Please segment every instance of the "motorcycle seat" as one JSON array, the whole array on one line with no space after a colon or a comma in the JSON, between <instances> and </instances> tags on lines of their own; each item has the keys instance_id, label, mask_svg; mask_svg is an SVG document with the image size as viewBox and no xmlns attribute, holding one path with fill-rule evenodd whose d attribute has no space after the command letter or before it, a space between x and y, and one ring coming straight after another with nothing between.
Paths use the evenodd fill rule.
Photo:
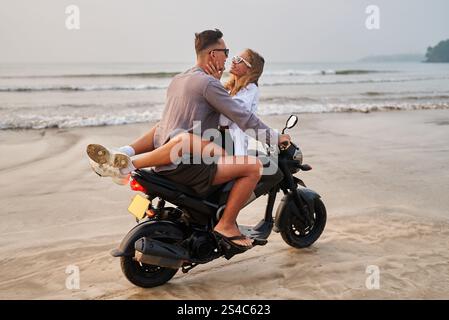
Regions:
<instances>
[{"instance_id":1,"label":"motorcycle seat","mask_svg":"<svg viewBox=\"0 0 449 320\"><path fill-rule=\"evenodd\" d=\"M220 193L225 192L229 189L230 190L234 182L235 181L231 181L225 184L221 185L216 188L211 188L211 190L205 194L200 195L191 188L187 186L174 182L161 175L159 175L151 169L139 169L135 172L147 181L156 184L161 185L172 190L179 191L187 195L197 198L205 199L214 193Z\"/></svg>"}]
</instances>

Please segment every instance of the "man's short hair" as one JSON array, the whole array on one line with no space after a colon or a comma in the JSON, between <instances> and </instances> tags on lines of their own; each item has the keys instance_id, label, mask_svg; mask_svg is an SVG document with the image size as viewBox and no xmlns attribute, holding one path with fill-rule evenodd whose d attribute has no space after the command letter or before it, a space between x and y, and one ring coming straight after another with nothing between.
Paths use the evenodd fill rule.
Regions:
<instances>
[{"instance_id":1,"label":"man's short hair","mask_svg":"<svg viewBox=\"0 0 449 320\"><path fill-rule=\"evenodd\" d=\"M218 29L213 29L215 30L206 30L199 33L195 33L195 50L197 55L198 55L205 49L213 45L218 43L219 40L223 37L223 33Z\"/></svg>"}]
</instances>

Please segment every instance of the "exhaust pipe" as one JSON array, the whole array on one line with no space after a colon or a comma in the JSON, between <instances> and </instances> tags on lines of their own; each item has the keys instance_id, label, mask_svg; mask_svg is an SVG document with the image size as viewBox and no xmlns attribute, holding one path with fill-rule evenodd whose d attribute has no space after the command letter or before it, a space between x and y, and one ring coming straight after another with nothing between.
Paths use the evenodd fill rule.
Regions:
<instances>
[{"instance_id":1,"label":"exhaust pipe","mask_svg":"<svg viewBox=\"0 0 449 320\"><path fill-rule=\"evenodd\" d=\"M182 267L183 263L190 258L188 252L183 248L175 245L169 244L156 240L149 238L141 238L135 242L135 258L138 262L165 267L176 269Z\"/></svg>"}]
</instances>

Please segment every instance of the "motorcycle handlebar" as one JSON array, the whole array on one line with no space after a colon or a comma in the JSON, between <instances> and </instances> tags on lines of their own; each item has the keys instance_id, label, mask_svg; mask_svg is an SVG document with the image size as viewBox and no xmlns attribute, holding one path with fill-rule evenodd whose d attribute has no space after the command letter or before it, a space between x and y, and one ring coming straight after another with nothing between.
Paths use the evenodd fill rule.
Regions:
<instances>
[{"instance_id":1,"label":"motorcycle handlebar","mask_svg":"<svg viewBox=\"0 0 449 320\"><path fill-rule=\"evenodd\" d=\"M284 160L284 162L288 165L292 165L294 167L298 168L303 171L307 171L312 170L312 167L310 165L306 164L300 164L298 161L294 160Z\"/></svg>"}]
</instances>

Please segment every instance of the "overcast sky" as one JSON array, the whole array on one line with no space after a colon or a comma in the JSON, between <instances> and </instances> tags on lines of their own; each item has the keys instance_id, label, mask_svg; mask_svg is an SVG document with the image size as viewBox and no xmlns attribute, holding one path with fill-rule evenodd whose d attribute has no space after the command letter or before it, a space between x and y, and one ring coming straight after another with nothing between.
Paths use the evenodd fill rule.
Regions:
<instances>
[{"instance_id":1,"label":"overcast sky","mask_svg":"<svg viewBox=\"0 0 449 320\"><path fill-rule=\"evenodd\" d=\"M129 0L125 1L111 0L0 0L0 62L188 62L194 59L193 39L194 32L216 27L222 30L232 55L247 47L255 49L264 55L267 60L273 62L293 62L352 61L368 55L406 53L424 53L427 47L449 37L449 1L445 0L278 0L226 0L222 1L204 0ZM364 26L367 15L364 11L368 5L377 5L380 9L380 30L369 30ZM80 30L67 30L65 23L67 15L64 9L71 4L77 5L80 10Z\"/></svg>"}]
</instances>

